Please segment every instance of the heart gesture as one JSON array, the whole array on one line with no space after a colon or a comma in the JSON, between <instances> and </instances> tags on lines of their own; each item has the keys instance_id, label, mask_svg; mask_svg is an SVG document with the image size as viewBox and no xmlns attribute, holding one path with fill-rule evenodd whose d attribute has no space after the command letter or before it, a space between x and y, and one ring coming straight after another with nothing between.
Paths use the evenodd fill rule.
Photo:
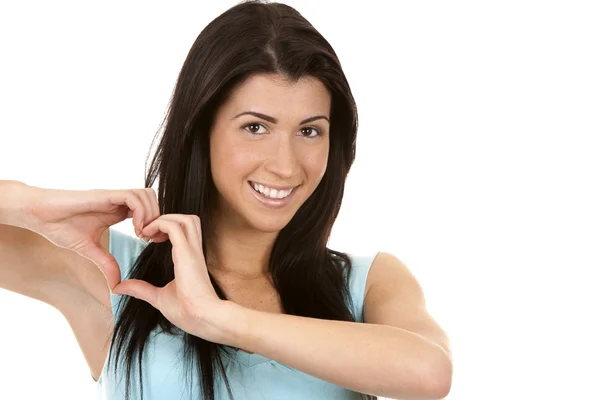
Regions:
<instances>
[{"instance_id":1,"label":"heart gesture","mask_svg":"<svg viewBox=\"0 0 600 400\"><path fill-rule=\"evenodd\" d=\"M200 219L197 215L167 214L156 219L143 229L141 235L158 243L170 240L172 244L172 255L175 279L160 289L143 280L128 279L115 286L113 293L129 295L147 302L160 311L168 320L181 329L211 342L226 344L229 340L227 332L232 331L224 325L232 322L230 317L233 303L219 298L211 283L202 248L202 240Z\"/></svg>"}]
</instances>

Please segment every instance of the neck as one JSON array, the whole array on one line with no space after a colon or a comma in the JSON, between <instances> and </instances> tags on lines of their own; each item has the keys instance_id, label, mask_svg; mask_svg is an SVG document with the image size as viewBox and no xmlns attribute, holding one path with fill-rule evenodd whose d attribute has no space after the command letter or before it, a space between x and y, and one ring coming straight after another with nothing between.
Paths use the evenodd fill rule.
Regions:
<instances>
[{"instance_id":1,"label":"neck","mask_svg":"<svg viewBox=\"0 0 600 400\"><path fill-rule=\"evenodd\" d=\"M210 233L207 237L207 248L206 260L209 271L218 277L227 277L231 279L247 281L262 279L270 277L268 265L272 248L278 232L260 232L248 227L228 222L219 218L214 218Z\"/></svg>"}]
</instances>

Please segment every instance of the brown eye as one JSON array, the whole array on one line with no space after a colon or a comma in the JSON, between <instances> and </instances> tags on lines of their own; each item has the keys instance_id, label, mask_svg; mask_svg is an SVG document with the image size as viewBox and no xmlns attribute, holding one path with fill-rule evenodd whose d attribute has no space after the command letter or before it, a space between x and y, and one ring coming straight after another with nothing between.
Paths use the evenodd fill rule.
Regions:
<instances>
[{"instance_id":1,"label":"brown eye","mask_svg":"<svg viewBox=\"0 0 600 400\"><path fill-rule=\"evenodd\" d=\"M263 129L265 127L261 124L257 123L251 123L246 125L243 128L247 131L252 134L256 134L265 133L263 132L258 132L262 126Z\"/></svg>"},{"instance_id":2,"label":"brown eye","mask_svg":"<svg viewBox=\"0 0 600 400\"><path fill-rule=\"evenodd\" d=\"M305 127L301 129L302 135L303 136L309 138L314 138L321 135L321 133L317 128L311 127ZM310 134L314 132L315 134L312 135Z\"/></svg>"}]
</instances>

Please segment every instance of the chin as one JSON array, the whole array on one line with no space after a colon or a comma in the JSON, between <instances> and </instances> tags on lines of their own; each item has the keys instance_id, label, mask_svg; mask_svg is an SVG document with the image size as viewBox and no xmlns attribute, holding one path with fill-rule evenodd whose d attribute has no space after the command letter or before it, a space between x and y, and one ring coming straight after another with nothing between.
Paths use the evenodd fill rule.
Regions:
<instances>
[{"instance_id":1,"label":"chin","mask_svg":"<svg viewBox=\"0 0 600 400\"><path fill-rule=\"evenodd\" d=\"M260 217L256 218L256 216L254 219L249 221L249 225L254 229L261 232L268 233L276 233L282 230L289 223L291 219L283 218L282 217L276 218L275 217L270 220L260 219Z\"/></svg>"}]
</instances>

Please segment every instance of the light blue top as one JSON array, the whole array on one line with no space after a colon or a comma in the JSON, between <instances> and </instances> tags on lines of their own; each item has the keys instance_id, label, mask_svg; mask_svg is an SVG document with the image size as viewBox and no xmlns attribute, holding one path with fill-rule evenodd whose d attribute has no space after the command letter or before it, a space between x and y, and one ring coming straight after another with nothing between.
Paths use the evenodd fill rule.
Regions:
<instances>
[{"instance_id":1,"label":"light blue top","mask_svg":"<svg viewBox=\"0 0 600 400\"><path fill-rule=\"evenodd\" d=\"M359 394L302 372L256 353L249 354L239 350L230 355L223 351L223 362L234 400L268 400L272 399L303 400L361 399ZM199 380L195 384L190 398L190 385L183 373L182 360L183 337L166 334L156 327L156 334L150 335L144 352L143 367L144 400L176 400L201 399ZM120 267L122 279L126 279L133 264L146 245L141 239L110 228L110 240L109 251L116 259ZM363 322L363 303L368 272L376 253L368 256L360 257L349 255L353 265L350 280L350 290L354 306L353 312L357 321ZM98 381L98 398L104 400L124 400L125 379L118 378L115 382L112 363L109 374L106 364ZM218 377L215 384L215 400L229 399L225 383ZM131 400L140 399L137 369L132 374ZM114 317L119 302L123 297L111 294L111 303Z\"/></svg>"}]
</instances>

